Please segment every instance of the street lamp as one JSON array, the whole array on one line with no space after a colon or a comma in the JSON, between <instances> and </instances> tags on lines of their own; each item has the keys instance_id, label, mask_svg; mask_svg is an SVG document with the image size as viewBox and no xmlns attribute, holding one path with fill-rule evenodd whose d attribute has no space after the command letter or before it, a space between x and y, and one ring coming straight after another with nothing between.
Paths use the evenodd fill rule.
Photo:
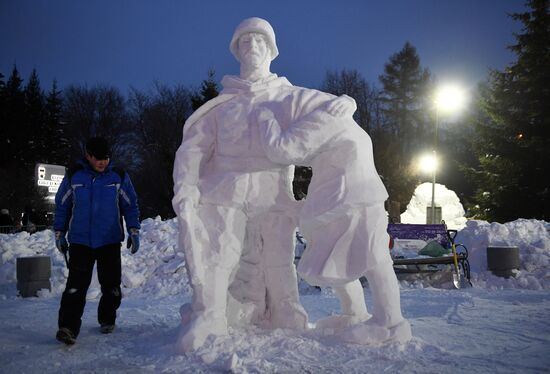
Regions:
<instances>
[{"instance_id":1,"label":"street lamp","mask_svg":"<svg viewBox=\"0 0 550 374\"><path fill-rule=\"evenodd\" d=\"M419 160L419 166L422 172L429 174L433 173L433 169L437 167L437 161L438 160L434 159L433 154L429 153L431 154L426 154L422 156Z\"/></svg>"},{"instance_id":2,"label":"street lamp","mask_svg":"<svg viewBox=\"0 0 550 374\"><path fill-rule=\"evenodd\" d=\"M439 120L440 113L449 114L455 112L463 106L465 102L465 93L458 85L452 84L440 86L436 92L434 105L435 103L434 145L432 153L432 185L431 208L431 224L435 223L435 187L436 181L437 159L438 134Z\"/></svg>"}]
</instances>

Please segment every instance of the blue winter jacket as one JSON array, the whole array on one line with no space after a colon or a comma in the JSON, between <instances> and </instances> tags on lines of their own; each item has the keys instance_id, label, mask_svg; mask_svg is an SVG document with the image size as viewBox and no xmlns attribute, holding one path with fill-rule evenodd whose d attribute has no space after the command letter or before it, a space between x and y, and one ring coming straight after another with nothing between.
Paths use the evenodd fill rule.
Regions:
<instances>
[{"instance_id":1,"label":"blue winter jacket","mask_svg":"<svg viewBox=\"0 0 550 374\"><path fill-rule=\"evenodd\" d=\"M124 234L122 222L123 215L128 231L132 228L140 229L139 210L137 203L137 197L129 176L125 173L123 178L110 166L101 174L92 169L87 160L83 159L79 163L82 167L74 172L70 178L66 175L63 179L55 198L56 207L55 211L54 230L68 232L68 241L72 244L79 244L94 248L110 244L119 243L124 240Z\"/></svg>"}]
</instances>

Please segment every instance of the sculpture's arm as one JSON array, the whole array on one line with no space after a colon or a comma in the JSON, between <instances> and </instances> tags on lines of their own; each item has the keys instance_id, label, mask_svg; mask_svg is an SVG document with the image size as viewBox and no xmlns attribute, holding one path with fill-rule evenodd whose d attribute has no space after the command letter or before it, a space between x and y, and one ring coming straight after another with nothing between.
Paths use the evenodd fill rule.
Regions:
<instances>
[{"instance_id":1,"label":"sculpture's arm","mask_svg":"<svg viewBox=\"0 0 550 374\"><path fill-rule=\"evenodd\" d=\"M356 109L355 101L345 94L323 105L309 114L290 124L287 129L283 130L271 111L264 108L258 113L258 122L263 149L271 160L277 163L307 165L309 160L315 153L323 150L332 138L346 129L341 122L348 120Z\"/></svg>"},{"instance_id":2,"label":"sculpture's arm","mask_svg":"<svg viewBox=\"0 0 550 374\"><path fill-rule=\"evenodd\" d=\"M182 211L184 202L188 202L195 206L198 203L200 195L198 184L205 165L211 157L213 152L214 136L213 120L207 115L199 120L190 128L185 133L181 144L176 153L173 172L174 188L174 196L172 200L172 204L175 211L178 215Z\"/></svg>"}]
</instances>

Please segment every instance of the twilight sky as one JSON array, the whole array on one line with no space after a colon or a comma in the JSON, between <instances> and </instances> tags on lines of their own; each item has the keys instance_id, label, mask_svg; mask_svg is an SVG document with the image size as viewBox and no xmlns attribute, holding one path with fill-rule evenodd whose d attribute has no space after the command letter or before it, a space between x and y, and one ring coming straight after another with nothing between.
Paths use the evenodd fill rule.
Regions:
<instances>
[{"instance_id":1,"label":"twilight sky","mask_svg":"<svg viewBox=\"0 0 550 374\"><path fill-rule=\"evenodd\" d=\"M467 88L486 78L489 68L501 69L515 59L506 47L514 42L512 33L521 31L521 25L506 14L525 11L524 0L281 0L274 1L246 0L204 0L198 1L170 0L0 0L0 72L8 77L15 63L25 83L33 68L37 69L43 88L48 91L55 77L60 88L73 84L109 83L124 91L131 86L141 89L150 88L155 80L170 85L178 83L196 86L207 76L208 68L214 68L218 82L224 74L238 74L238 66L228 47L234 28L244 18L258 16L267 19L275 29L280 56L272 63L272 71L288 78L294 84L309 87L319 87L327 70L356 69L369 81L379 84L378 78L390 56L401 49L407 40L416 47L423 67L427 67L442 82L460 82Z\"/></svg>"}]
</instances>

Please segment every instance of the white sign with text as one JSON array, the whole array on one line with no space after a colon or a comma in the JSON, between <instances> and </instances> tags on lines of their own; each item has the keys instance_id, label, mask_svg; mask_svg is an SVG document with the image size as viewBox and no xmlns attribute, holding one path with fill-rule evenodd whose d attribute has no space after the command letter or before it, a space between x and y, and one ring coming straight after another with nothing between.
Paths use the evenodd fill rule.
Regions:
<instances>
[{"instance_id":1,"label":"white sign with text","mask_svg":"<svg viewBox=\"0 0 550 374\"><path fill-rule=\"evenodd\" d=\"M65 173L65 167L60 165L45 164L39 163L41 164L36 164L35 171L36 180L38 186L43 187L48 189L48 194L55 195L64 177Z\"/></svg>"}]
</instances>

